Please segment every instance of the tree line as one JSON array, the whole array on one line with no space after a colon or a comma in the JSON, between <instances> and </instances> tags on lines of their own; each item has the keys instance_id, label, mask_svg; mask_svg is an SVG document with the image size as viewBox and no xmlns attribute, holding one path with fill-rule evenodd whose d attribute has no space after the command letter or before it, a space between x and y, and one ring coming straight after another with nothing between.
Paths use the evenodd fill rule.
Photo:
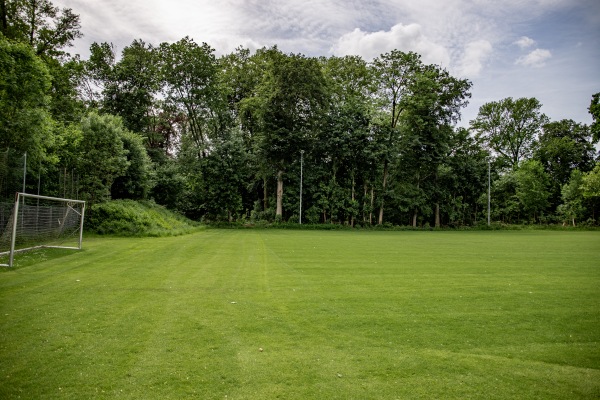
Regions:
<instances>
[{"instance_id":1,"label":"tree line","mask_svg":"<svg viewBox=\"0 0 600 400\"><path fill-rule=\"evenodd\" d=\"M470 97L471 82L452 76L444 67L424 63L417 53L393 50L368 62L357 56L315 57L283 52L274 46L253 51L243 48L219 57L211 46L186 37L174 43L150 44L138 39L119 52L111 43L93 43L87 61L65 51L82 34L78 16L70 9L59 9L47 0L0 0L0 152L5 155L0 174L4 197L10 196L19 179L9 155L28 154L28 190L40 190L48 196L64 193L67 179L77 183L77 197L93 202L121 199L149 199L197 220L218 221L267 220L370 225L383 224L446 226L472 225L486 221L488 190L491 186L491 220L508 223L596 221L600 196L600 166L595 145L600 140L600 92L592 95L589 110L595 122L590 126L570 120L549 121L536 98L508 98L484 104L468 129L456 126Z\"/></svg>"}]
</instances>

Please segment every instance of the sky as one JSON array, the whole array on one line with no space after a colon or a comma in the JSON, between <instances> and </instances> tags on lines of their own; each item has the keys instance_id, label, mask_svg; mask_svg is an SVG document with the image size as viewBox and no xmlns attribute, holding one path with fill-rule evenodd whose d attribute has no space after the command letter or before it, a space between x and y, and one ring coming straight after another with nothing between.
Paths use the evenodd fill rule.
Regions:
<instances>
[{"instance_id":1,"label":"sky","mask_svg":"<svg viewBox=\"0 0 600 400\"><path fill-rule=\"evenodd\" d=\"M593 122L588 110L592 95L600 91L600 1L594 0L160 0L53 0L55 6L71 8L81 19L83 38L77 39L71 52L88 59L90 45L94 42L114 43L118 52L138 38L155 46L163 42L174 42L188 35L198 43L207 42L218 55L228 54L241 45L252 50L275 45L282 51L310 56L333 56L358 55L368 61L391 50L412 51L421 54L423 62L444 66L453 76L469 79L473 83L470 103L462 113L461 126L468 126L469 121L475 118L481 105L506 98L535 97L542 103L542 111L553 121L568 119L587 124Z\"/></svg>"}]
</instances>

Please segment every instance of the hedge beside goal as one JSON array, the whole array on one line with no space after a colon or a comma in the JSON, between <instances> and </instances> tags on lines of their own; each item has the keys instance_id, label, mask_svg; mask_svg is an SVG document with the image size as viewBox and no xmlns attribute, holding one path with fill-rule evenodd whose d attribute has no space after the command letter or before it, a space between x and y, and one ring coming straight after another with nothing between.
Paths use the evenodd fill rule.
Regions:
<instances>
[{"instance_id":1,"label":"hedge beside goal","mask_svg":"<svg viewBox=\"0 0 600 400\"><path fill-rule=\"evenodd\" d=\"M81 249L82 243L83 224L85 211L85 202L80 200L58 198L21 193L17 193L11 214L2 223L3 230L0 239L0 265L12 267L15 253L38 248L50 247L54 248Z\"/></svg>"}]
</instances>

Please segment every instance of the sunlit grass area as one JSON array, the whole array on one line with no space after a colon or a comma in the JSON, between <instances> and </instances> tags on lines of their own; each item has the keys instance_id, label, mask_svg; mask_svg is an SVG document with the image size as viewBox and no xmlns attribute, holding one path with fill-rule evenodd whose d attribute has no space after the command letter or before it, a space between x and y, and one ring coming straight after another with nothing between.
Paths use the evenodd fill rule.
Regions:
<instances>
[{"instance_id":1,"label":"sunlit grass area","mask_svg":"<svg viewBox=\"0 0 600 400\"><path fill-rule=\"evenodd\" d=\"M0 399L41 399L125 398L132 399L394 399L398 398L587 399L600 397L600 232L501 231L495 232L397 232L226 230L208 230L177 237L141 238L92 238L84 241L83 251L46 250L17 256L15 269L0 271Z\"/></svg>"}]
</instances>

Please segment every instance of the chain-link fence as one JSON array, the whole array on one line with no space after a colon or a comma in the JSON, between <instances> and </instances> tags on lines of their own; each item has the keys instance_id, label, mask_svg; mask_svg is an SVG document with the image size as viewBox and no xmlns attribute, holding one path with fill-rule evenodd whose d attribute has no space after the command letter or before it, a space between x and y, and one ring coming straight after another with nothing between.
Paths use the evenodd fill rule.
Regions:
<instances>
[{"instance_id":1,"label":"chain-link fence","mask_svg":"<svg viewBox=\"0 0 600 400\"><path fill-rule=\"evenodd\" d=\"M28 158L26 153L22 153L9 149L0 152L0 238L4 234L12 213L16 192L22 192L39 195L75 199L79 199L79 177L76 170L58 166L50 163L37 163Z\"/></svg>"},{"instance_id":2,"label":"chain-link fence","mask_svg":"<svg viewBox=\"0 0 600 400\"><path fill-rule=\"evenodd\" d=\"M32 194L64 198L79 199L79 175L75 169L63 167L54 164L33 162L28 158L26 153L19 153L10 149L0 152L0 202L14 202L15 193L22 192Z\"/></svg>"}]
</instances>

